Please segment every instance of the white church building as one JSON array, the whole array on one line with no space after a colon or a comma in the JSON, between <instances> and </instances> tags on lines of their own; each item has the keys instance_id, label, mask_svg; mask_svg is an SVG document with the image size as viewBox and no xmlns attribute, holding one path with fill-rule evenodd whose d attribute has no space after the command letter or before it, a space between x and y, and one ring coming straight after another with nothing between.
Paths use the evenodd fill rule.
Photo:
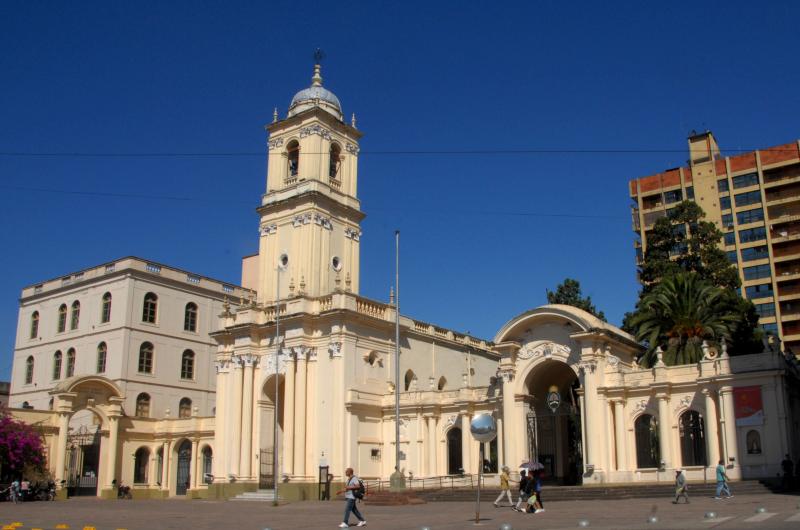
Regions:
<instances>
[{"instance_id":1,"label":"white church building","mask_svg":"<svg viewBox=\"0 0 800 530\"><path fill-rule=\"evenodd\" d=\"M797 368L777 351L735 357L711 349L697 365L640 367L635 359L643 350L630 335L577 308L560 305L545 305L513 317L488 341L400 315L400 359L395 354L395 305L359 296L362 209L357 195L360 130L346 123L338 97L324 87L318 64L309 87L294 95L285 118L268 124L268 179L261 203L258 253L243 259L241 287L136 258L120 260L23 290L12 378L11 405L14 416L39 426L46 437L49 471L74 494L114 496L113 481L131 485L135 496L225 498L280 481L281 495L291 499L316 499L320 466L328 466L337 481L350 466L363 478L388 480L395 467L395 426L400 423L400 467L407 476L422 477L468 474L537 460L558 483L592 485L672 480L675 468L685 469L689 481L711 478L718 459L724 461L732 479L775 476L785 453L800 457ZM498 438L485 446L485 462L479 462L479 446L469 433L469 421L480 412L495 416ZM400 417L395 416L395 365L400 362ZM88 309L71 330L71 299ZM113 297L111 320L103 323L105 294ZM38 326L45 324L55 331L41 340ZM72 371L61 372L68 360L72 350ZM278 470L272 465L277 447Z\"/></svg>"}]
</instances>

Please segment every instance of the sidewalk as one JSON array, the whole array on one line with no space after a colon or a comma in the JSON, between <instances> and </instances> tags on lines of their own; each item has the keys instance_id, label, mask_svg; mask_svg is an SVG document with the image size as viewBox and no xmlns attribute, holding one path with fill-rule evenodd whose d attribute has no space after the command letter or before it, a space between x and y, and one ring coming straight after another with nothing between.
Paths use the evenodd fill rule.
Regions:
<instances>
[{"instance_id":1,"label":"sidewalk","mask_svg":"<svg viewBox=\"0 0 800 530\"><path fill-rule=\"evenodd\" d=\"M729 500L694 497L689 505L673 505L670 498L585 501L545 501L546 513L536 515L515 513L509 507L495 508L485 496L481 508L481 525L474 526L475 503L459 502L432 503L412 506L371 506L366 501L359 506L368 522L367 528L417 530L427 525L434 530L475 528L498 529L502 523L510 523L514 529L533 528L541 529L578 528L580 520L588 520L592 529L644 528L649 530L672 528L678 529L713 528L721 524L723 528L800 528L799 496L764 494L738 496ZM231 528L244 530L333 529L341 522L345 502L299 502L274 507L268 503L184 500L144 501L99 500L92 498L53 502L35 502L18 504L0 503L0 525L22 522L21 529L55 529L58 524L65 524L72 530L89 526L101 530L127 529L131 530L175 529L217 530ZM704 518L705 512L714 511L719 515L712 521ZM652 513L660 520L655 525L647 522ZM765 513L756 513L757 508L765 508Z\"/></svg>"}]
</instances>

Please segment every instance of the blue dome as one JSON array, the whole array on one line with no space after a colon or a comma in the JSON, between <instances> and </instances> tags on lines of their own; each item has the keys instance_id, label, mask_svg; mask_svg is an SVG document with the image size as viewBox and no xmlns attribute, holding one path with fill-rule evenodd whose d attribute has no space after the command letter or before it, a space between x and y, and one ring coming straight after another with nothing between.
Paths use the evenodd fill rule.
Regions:
<instances>
[{"instance_id":1,"label":"blue dome","mask_svg":"<svg viewBox=\"0 0 800 530\"><path fill-rule=\"evenodd\" d=\"M296 93L292 100L289 108L288 115L290 117L310 108L319 107L333 115L339 120L343 120L343 113L339 99L329 90L322 86L322 79L320 73L320 66L315 64L315 70L311 86Z\"/></svg>"}]
</instances>

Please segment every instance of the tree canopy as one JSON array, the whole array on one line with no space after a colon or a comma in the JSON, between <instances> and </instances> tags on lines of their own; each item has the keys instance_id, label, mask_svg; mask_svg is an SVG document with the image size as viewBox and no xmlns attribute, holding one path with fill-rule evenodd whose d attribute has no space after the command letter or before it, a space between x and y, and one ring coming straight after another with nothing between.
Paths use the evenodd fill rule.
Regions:
<instances>
[{"instance_id":1,"label":"tree canopy","mask_svg":"<svg viewBox=\"0 0 800 530\"><path fill-rule=\"evenodd\" d=\"M4 409L0 413L0 464L3 474L16 475L22 473L24 469L41 469L44 465L45 461L43 444L41 435L33 426L12 418Z\"/></svg>"},{"instance_id":2,"label":"tree canopy","mask_svg":"<svg viewBox=\"0 0 800 530\"><path fill-rule=\"evenodd\" d=\"M579 281L567 277L562 283L557 286L555 291L547 290L547 300L549 304L561 304L568 305L579 308L592 314L602 320L607 321L603 311L598 311L592 302L590 296L583 297Z\"/></svg>"}]
</instances>

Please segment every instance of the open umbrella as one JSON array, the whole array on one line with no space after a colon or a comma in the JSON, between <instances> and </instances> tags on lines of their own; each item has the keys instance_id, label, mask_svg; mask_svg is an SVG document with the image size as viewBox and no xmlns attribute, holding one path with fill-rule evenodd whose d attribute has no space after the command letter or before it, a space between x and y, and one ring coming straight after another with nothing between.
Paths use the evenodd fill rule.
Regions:
<instances>
[{"instance_id":1,"label":"open umbrella","mask_svg":"<svg viewBox=\"0 0 800 530\"><path fill-rule=\"evenodd\" d=\"M527 461L529 462L525 462L520 465L520 469L524 469L533 471L536 470L540 470L544 469L544 466L539 462Z\"/></svg>"}]
</instances>

